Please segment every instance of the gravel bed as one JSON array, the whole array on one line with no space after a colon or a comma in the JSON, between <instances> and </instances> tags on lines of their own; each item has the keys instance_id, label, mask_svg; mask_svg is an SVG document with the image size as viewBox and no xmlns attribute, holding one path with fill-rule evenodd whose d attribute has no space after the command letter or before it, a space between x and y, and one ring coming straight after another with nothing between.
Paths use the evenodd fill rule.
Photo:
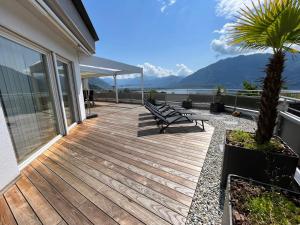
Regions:
<instances>
[{"instance_id":1,"label":"gravel bed","mask_svg":"<svg viewBox=\"0 0 300 225\"><path fill-rule=\"evenodd\" d=\"M221 147L224 140L225 130L228 129L240 129L248 131L254 131L256 124L252 118L240 118L234 117L229 114L219 114L217 115L211 114L206 110L199 110L203 114L209 115L211 121L207 122L215 128L202 170L199 178L191 207L187 218L186 225L217 225L221 224L223 210L224 196L224 191L220 189L220 180L223 156L223 151Z\"/></svg>"}]
</instances>

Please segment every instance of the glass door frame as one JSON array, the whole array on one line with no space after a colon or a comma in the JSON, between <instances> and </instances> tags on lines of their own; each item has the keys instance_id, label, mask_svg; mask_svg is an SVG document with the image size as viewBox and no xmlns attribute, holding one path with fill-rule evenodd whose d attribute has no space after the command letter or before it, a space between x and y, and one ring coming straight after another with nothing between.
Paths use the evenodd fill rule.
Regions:
<instances>
[{"instance_id":1,"label":"glass door frame","mask_svg":"<svg viewBox=\"0 0 300 225\"><path fill-rule=\"evenodd\" d=\"M37 149L26 159L18 164L19 169L23 169L27 165L59 139L62 135L66 134L66 128L62 111L60 104L60 98L59 91L54 64L55 61L53 60L52 53L48 49L44 48L37 44L27 39L22 37L15 33L1 26L0 27L0 36L5 38L16 43L42 54L45 56L45 71L49 79L49 92L53 100L54 104L54 111L57 122L57 136L51 140L41 147ZM7 125L6 129L10 132L10 130ZM16 149L14 149L14 153L16 156ZM11 142L13 142L11 135Z\"/></svg>"},{"instance_id":2,"label":"glass door frame","mask_svg":"<svg viewBox=\"0 0 300 225\"><path fill-rule=\"evenodd\" d=\"M66 59L60 56L55 53L52 53L52 56L54 63L56 77L56 81L58 86L58 90L60 99L60 103L64 120L65 130L64 135L67 135L72 128L78 123L79 119L79 112L78 103L76 97L76 89L74 76L73 65L72 61ZM71 105L74 115L74 122L70 125L68 126L66 113L63 99L62 86L61 86L59 74L57 65L57 61L59 61L67 65L67 73L68 79L67 77L68 84L70 88L72 103L72 107Z\"/></svg>"}]
</instances>

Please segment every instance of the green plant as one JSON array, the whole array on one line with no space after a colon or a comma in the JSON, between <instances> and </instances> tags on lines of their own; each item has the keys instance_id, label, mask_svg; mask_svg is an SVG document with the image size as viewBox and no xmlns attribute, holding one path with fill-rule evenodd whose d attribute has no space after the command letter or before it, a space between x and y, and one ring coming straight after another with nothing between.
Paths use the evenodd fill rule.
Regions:
<instances>
[{"instance_id":1,"label":"green plant","mask_svg":"<svg viewBox=\"0 0 300 225\"><path fill-rule=\"evenodd\" d=\"M258 196L252 197L247 197L247 200L245 204L246 209L249 211L249 217L251 224L256 225L293 225L300 224L300 207L295 205L294 203L281 194L276 192L267 192Z\"/></svg>"},{"instance_id":2,"label":"green plant","mask_svg":"<svg viewBox=\"0 0 300 225\"><path fill-rule=\"evenodd\" d=\"M249 91L253 90L257 90L258 88L257 84L249 82L250 81L245 80L244 82L243 80L243 89L246 90L251 90Z\"/></svg>"},{"instance_id":3,"label":"green plant","mask_svg":"<svg viewBox=\"0 0 300 225\"><path fill-rule=\"evenodd\" d=\"M232 144L252 150L256 150L265 151L274 150L280 152L284 151L284 147L282 143L278 140L274 138L272 138L269 142L260 144L255 139L255 135L252 133L240 130L234 130L229 133L228 139L231 143Z\"/></svg>"},{"instance_id":4,"label":"green plant","mask_svg":"<svg viewBox=\"0 0 300 225\"><path fill-rule=\"evenodd\" d=\"M222 85L218 85L216 88L217 91L216 92L217 97L219 95L221 95L225 93L225 89Z\"/></svg>"},{"instance_id":5,"label":"green plant","mask_svg":"<svg viewBox=\"0 0 300 225\"><path fill-rule=\"evenodd\" d=\"M225 92L225 88L223 86L219 85L215 88L217 89L216 92L214 100L215 103L221 103L222 96Z\"/></svg>"},{"instance_id":6,"label":"green plant","mask_svg":"<svg viewBox=\"0 0 300 225\"><path fill-rule=\"evenodd\" d=\"M131 92L129 88L126 88L122 90L124 91L122 92L126 93L130 93Z\"/></svg>"},{"instance_id":7,"label":"green plant","mask_svg":"<svg viewBox=\"0 0 300 225\"><path fill-rule=\"evenodd\" d=\"M149 92L149 94L147 100L153 104L155 104L155 96L157 92L155 89L151 89Z\"/></svg>"},{"instance_id":8,"label":"green plant","mask_svg":"<svg viewBox=\"0 0 300 225\"><path fill-rule=\"evenodd\" d=\"M190 96L187 96L186 100L184 101L188 102L192 102L192 100Z\"/></svg>"},{"instance_id":9,"label":"green plant","mask_svg":"<svg viewBox=\"0 0 300 225\"><path fill-rule=\"evenodd\" d=\"M285 54L286 52L290 52L294 53L299 52L293 47L300 44L300 0L265 0L262 4L259 0L257 5L253 2L252 9L248 7L240 10L237 22L234 26L231 34L232 44L237 45L244 49L252 49L263 50L272 49L273 55L270 59L265 71L266 75L263 82L263 89L261 97L260 112L258 123L257 122L258 128L256 132L255 139L259 144L263 144L269 142L273 136L273 132L276 122L278 100L283 81L282 78L282 74L284 70Z\"/></svg>"}]
</instances>

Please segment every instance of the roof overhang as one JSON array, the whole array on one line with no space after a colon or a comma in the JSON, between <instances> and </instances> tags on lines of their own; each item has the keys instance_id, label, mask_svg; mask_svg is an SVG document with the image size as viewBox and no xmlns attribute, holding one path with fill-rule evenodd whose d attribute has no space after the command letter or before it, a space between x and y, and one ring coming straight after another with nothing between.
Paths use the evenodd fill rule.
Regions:
<instances>
[{"instance_id":1,"label":"roof overhang","mask_svg":"<svg viewBox=\"0 0 300 225\"><path fill-rule=\"evenodd\" d=\"M80 58L80 73L82 78L101 77L119 75L138 74L142 74L143 72L143 68L123 63L107 59L94 56L88 56L82 55Z\"/></svg>"}]
</instances>

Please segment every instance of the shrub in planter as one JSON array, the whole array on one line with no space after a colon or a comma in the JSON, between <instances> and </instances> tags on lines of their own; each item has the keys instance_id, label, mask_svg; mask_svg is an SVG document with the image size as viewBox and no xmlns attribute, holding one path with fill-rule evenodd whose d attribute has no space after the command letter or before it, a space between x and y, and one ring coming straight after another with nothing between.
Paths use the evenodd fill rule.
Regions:
<instances>
[{"instance_id":1,"label":"shrub in planter","mask_svg":"<svg viewBox=\"0 0 300 225\"><path fill-rule=\"evenodd\" d=\"M147 101L154 105L156 105L156 102L155 95L157 92L157 91L152 89L152 90L149 91L149 95L147 99Z\"/></svg>"},{"instance_id":2,"label":"shrub in planter","mask_svg":"<svg viewBox=\"0 0 300 225\"><path fill-rule=\"evenodd\" d=\"M293 192L273 186L234 175L229 175L226 193L222 225L295 225L300 224L300 192Z\"/></svg>"},{"instance_id":3,"label":"shrub in planter","mask_svg":"<svg viewBox=\"0 0 300 225\"><path fill-rule=\"evenodd\" d=\"M191 109L192 107L192 99L189 97L188 96L187 100L183 101L182 103L182 107L187 109Z\"/></svg>"},{"instance_id":4,"label":"shrub in planter","mask_svg":"<svg viewBox=\"0 0 300 225\"><path fill-rule=\"evenodd\" d=\"M223 102L222 101L222 93L224 93L224 88L223 88L220 86L218 86L217 89L216 96L215 94L214 100L210 105L210 112L217 113L221 112L225 112L225 106Z\"/></svg>"},{"instance_id":5,"label":"shrub in planter","mask_svg":"<svg viewBox=\"0 0 300 225\"><path fill-rule=\"evenodd\" d=\"M263 182L268 183L272 182L272 183L285 188L290 188L289 183L285 182L294 175L298 162L299 156L278 137L274 136L271 141L265 144L258 144L255 139L255 134L253 133L238 130L230 131L232 130L226 132L222 173L221 186L225 188L228 174L234 174L254 179Z\"/></svg>"}]
</instances>

